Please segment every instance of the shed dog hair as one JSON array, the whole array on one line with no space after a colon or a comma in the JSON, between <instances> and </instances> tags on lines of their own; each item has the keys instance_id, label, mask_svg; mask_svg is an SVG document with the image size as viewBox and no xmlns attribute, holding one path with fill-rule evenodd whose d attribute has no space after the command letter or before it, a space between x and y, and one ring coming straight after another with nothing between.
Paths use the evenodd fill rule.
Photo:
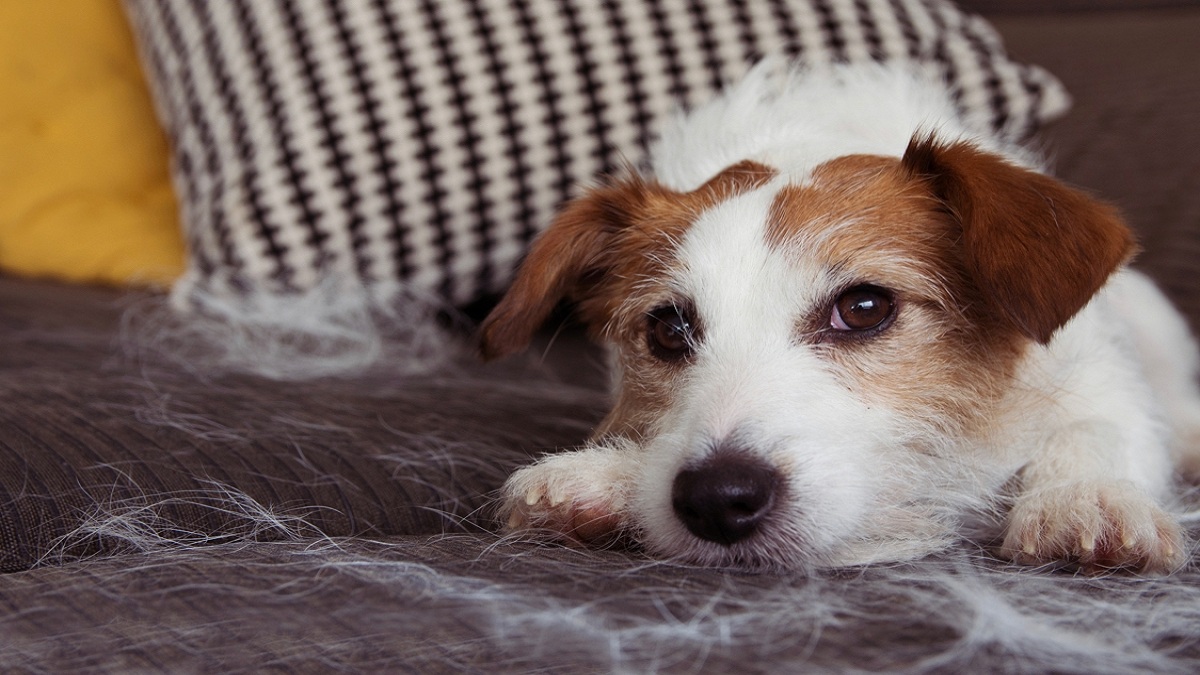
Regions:
<instances>
[{"instance_id":1,"label":"shed dog hair","mask_svg":"<svg viewBox=\"0 0 1200 675\"><path fill-rule=\"evenodd\" d=\"M1136 249L1133 236L1115 209L1046 175L1031 154L978 129L957 112L942 85L901 67L849 66L800 71L767 60L715 101L680 117L652 150L652 170L615 179L570 202L529 252L510 290L482 326L482 351L489 359L521 350L558 302L569 299L594 338L609 348L615 405L584 448L548 456L510 476L501 498L504 521L512 529L537 529L586 543L629 537L655 555L708 565L798 569L914 559L967 535L1015 561L1168 572L1186 562L1189 547L1169 510L1174 470L1200 467L1200 397L1194 379L1200 356L1183 320L1145 277L1124 267Z\"/></svg>"}]
</instances>

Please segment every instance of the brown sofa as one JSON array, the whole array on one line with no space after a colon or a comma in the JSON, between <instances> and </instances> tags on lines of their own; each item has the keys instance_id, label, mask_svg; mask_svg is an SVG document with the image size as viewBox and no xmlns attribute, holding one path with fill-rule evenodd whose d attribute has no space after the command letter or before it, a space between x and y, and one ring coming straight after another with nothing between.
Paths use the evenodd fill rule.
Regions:
<instances>
[{"instance_id":1,"label":"brown sofa","mask_svg":"<svg viewBox=\"0 0 1200 675\"><path fill-rule=\"evenodd\" d=\"M146 342L144 326L161 319L158 297L0 278L0 672L103 672L764 671L1195 672L1200 669L1200 574L1195 563L1170 579L1088 578L1007 566L973 543L915 564L801 576L755 575L661 564L632 551L593 551L507 540L496 535L487 502L511 469L541 452L579 442L604 410L598 356L571 327L530 357L484 367L467 356L424 376L387 371L293 383L190 369L188 346ZM1200 28L1200 3L1059 2L1054 12L1037 3L980 0L963 4L981 10L999 28L1013 57L1042 65L1062 79L1074 98L1074 110L1041 138L1061 177L1117 202L1138 232L1144 250L1139 261L1200 329Z\"/></svg>"}]
</instances>

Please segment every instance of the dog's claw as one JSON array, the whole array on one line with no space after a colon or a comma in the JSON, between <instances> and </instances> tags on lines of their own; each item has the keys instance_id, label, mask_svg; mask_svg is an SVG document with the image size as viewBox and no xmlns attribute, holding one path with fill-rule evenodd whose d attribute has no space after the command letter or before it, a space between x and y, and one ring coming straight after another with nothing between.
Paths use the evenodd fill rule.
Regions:
<instances>
[{"instance_id":1,"label":"dog's claw","mask_svg":"<svg viewBox=\"0 0 1200 675\"><path fill-rule=\"evenodd\" d=\"M518 512L514 511L509 516L507 520L507 529L511 530L515 530L520 528L524 521L524 519Z\"/></svg>"},{"instance_id":2,"label":"dog's claw","mask_svg":"<svg viewBox=\"0 0 1200 675\"><path fill-rule=\"evenodd\" d=\"M525 498L525 504L528 506L533 506L537 504L542 500L543 492L540 488L534 487L527 491Z\"/></svg>"},{"instance_id":3,"label":"dog's claw","mask_svg":"<svg viewBox=\"0 0 1200 675\"><path fill-rule=\"evenodd\" d=\"M1095 549L1095 537L1089 533L1086 533L1080 537L1080 550L1085 553L1092 553Z\"/></svg>"}]
</instances>

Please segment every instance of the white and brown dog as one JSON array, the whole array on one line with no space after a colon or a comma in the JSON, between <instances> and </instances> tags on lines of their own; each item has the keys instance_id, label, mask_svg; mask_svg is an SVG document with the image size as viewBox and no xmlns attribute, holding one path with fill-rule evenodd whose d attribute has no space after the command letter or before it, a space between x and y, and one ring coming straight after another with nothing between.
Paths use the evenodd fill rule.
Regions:
<instances>
[{"instance_id":1,"label":"white and brown dog","mask_svg":"<svg viewBox=\"0 0 1200 675\"><path fill-rule=\"evenodd\" d=\"M511 289L482 327L483 353L492 358L522 349L559 300L570 299L595 338L610 347L615 375L615 406L584 448L550 456L515 473L504 487L504 515L511 529L545 529L586 543L628 534L654 554L703 564L787 568L834 566L910 558L932 551L957 535L988 526L1001 555L1026 563L1067 562L1089 569L1124 567L1153 572L1171 571L1187 559L1187 543L1167 508L1175 469L1200 467L1200 400L1194 380L1198 352L1183 321L1145 277L1124 268L1135 247L1131 233L1112 208L1045 175L1026 152L971 129L940 86L902 69L864 66L789 72L767 63L715 101L679 119L653 151L653 177L634 175L592 190L567 206L531 249Z\"/></svg>"}]
</instances>

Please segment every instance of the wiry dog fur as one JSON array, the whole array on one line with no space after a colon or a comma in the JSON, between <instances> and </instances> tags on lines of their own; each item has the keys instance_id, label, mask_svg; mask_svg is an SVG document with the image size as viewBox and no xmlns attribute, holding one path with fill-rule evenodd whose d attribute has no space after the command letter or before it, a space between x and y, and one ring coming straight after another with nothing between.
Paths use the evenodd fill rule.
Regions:
<instances>
[{"instance_id":1,"label":"wiry dog fur","mask_svg":"<svg viewBox=\"0 0 1200 675\"><path fill-rule=\"evenodd\" d=\"M842 67L819 71L790 71L766 62L717 100L679 119L655 147L651 175L632 175L592 190L568 205L532 248L511 289L482 327L483 353L492 358L520 350L559 300L570 299L595 338L611 348L616 403L585 448L550 456L514 474L505 486L503 513L510 528L539 528L587 543L627 534L655 554L704 564L788 568L856 564L921 556L966 531L993 543L1000 555L1025 563L1068 562L1090 569L1118 567L1167 572L1184 562L1188 547L1167 508L1175 466L1199 466L1200 400L1193 378L1199 357L1184 322L1146 278L1124 267L1136 246L1116 210L1045 175L1030 154L967 125L938 84L896 67Z\"/></svg>"}]
</instances>

